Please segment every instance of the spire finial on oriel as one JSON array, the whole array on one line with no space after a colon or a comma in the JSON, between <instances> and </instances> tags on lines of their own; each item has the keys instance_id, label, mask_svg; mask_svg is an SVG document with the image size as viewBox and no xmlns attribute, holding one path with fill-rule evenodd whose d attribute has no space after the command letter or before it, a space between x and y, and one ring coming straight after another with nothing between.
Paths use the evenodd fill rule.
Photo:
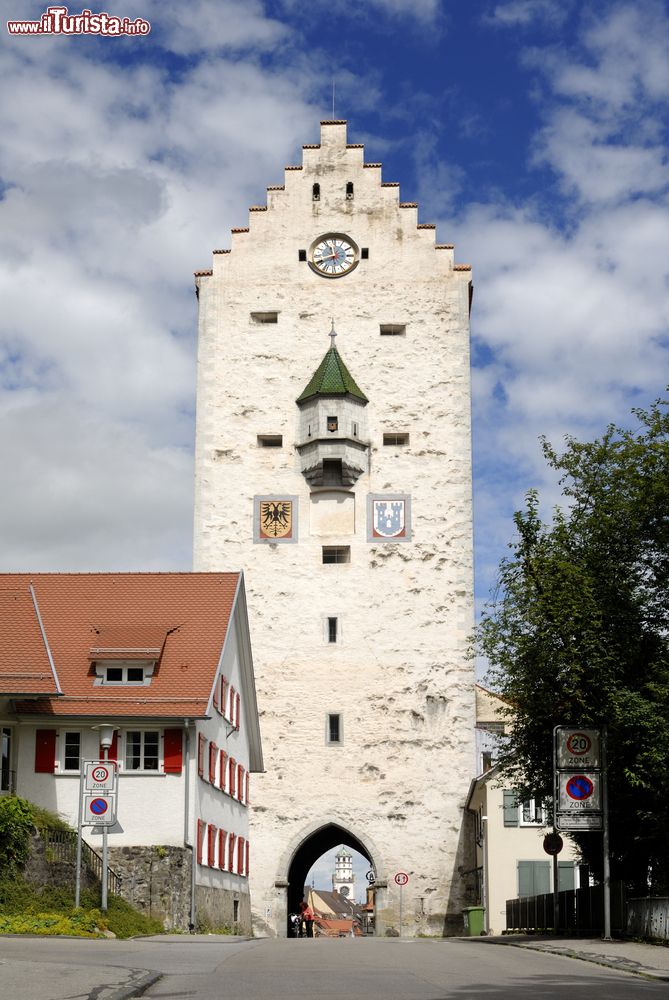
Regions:
<instances>
[{"instance_id":1,"label":"spire finial on oriel","mask_svg":"<svg viewBox=\"0 0 669 1000\"><path fill-rule=\"evenodd\" d=\"M329 334L331 341L331 348L334 348L335 344L335 339L337 335L335 330L334 323L334 319L332 316L331 321L331 330Z\"/></svg>"}]
</instances>

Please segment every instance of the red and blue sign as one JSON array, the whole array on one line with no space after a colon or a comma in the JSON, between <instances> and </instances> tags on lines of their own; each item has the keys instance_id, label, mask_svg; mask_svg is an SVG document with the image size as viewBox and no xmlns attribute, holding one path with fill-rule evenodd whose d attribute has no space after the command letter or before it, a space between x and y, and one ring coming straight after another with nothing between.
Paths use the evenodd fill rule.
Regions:
<instances>
[{"instance_id":1,"label":"red and blue sign","mask_svg":"<svg viewBox=\"0 0 669 1000\"><path fill-rule=\"evenodd\" d=\"M566 791L570 798L576 801L584 801L592 796L594 789L593 781L586 775L580 773L569 778L566 787Z\"/></svg>"},{"instance_id":2,"label":"red and blue sign","mask_svg":"<svg viewBox=\"0 0 669 1000\"><path fill-rule=\"evenodd\" d=\"M94 798L90 803L90 811L97 816L103 816L107 812L109 805L108 801L103 798Z\"/></svg>"}]
</instances>

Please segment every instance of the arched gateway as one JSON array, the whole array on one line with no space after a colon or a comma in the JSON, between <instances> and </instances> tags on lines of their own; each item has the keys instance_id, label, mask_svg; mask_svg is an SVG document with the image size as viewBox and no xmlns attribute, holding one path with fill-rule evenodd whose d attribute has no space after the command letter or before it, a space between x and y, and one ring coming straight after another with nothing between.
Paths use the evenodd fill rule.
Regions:
<instances>
[{"instance_id":1,"label":"arched gateway","mask_svg":"<svg viewBox=\"0 0 669 1000\"><path fill-rule=\"evenodd\" d=\"M469 327L471 269L455 262L453 245L435 242L435 227L418 219L417 204L400 200L399 185L382 178L381 163L365 162L363 146L347 141L345 121L324 121L319 142L304 147L302 159L232 233L230 248L214 251L212 269L196 273L199 313L194 569L244 569L266 773L252 776L250 792L250 890L255 926L261 933L284 935L289 894L298 891L311 859L329 844L345 843L369 857L377 872L377 933L399 927L399 895L392 877L401 870L410 877L403 890L403 934L458 932L469 889L461 873L473 867L464 830L464 806L474 767L474 677L468 647L473 621Z\"/></svg>"},{"instance_id":2,"label":"arched gateway","mask_svg":"<svg viewBox=\"0 0 669 1000\"><path fill-rule=\"evenodd\" d=\"M307 874L315 862L325 853L338 845L343 844L363 855L375 874L377 895L380 899L380 908L385 908L386 877L383 863L376 849L363 834L343 828L336 819L329 819L309 825L288 847L280 861L275 884L277 890L275 924L281 937L281 918L284 914L284 925L287 929L288 913L296 912L303 895Z\"/></svg>"}]
</instances>

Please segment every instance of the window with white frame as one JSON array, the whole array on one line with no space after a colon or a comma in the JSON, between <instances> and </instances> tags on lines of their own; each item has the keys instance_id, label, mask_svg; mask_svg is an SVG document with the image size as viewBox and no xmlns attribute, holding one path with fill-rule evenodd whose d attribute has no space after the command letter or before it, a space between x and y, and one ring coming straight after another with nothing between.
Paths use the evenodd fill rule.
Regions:
<instances>
[{"instance_id":1,"label":"window with white frame","mask_svg":"<svg viewBox=\"0 0 669 1000\"><path fill-rule=\"evenodd\" d=\"M96 685L150 685L156 662L152 661L109 662L99 661L95 663Z\"/></svg>"},{"instance_id":2,"label":"window with white frame","mask_svg":"<svg viewBox=\"0 0 669 1000\"><path fill-rule=\"evenodd\" d=\"M523 801L520 805L520 826L542 826L546 823L545 814L545 809L540 799L531 798Z\"/></svg>"},{"instance_id":3,"label":"window with white frame","mask_svg":"<svg viewBox=\"0 0 669 1000\"><path fill-rule=\"evenodd\" d=\"M62 741L61 754L61 771L77 772L80 770L81 752L81 734L77 731L66 731L61 734Z\"/></svg>"},{"instance_id":4,"label":"window with white frame","mask_svg":"<svg viewBox=\"0 0 669 1000\"><path fill-rule=\"evenodd\" d=\"M128 730L125 735L125 756L124 763L126 771L157 771L159 767L159 732L154 730Z\"/></svg>"}]
</instances>

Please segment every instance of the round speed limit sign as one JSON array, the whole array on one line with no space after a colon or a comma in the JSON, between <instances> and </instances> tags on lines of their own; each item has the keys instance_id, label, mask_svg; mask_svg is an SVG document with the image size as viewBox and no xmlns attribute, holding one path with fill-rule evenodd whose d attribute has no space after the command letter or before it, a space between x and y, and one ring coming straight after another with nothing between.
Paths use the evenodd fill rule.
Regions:
<instances>
[{"instance_id":1,"label":"round speed limit sign","mask_svg":"<svg viewBox=\"0 0 669 1000\"><path fill-rule=\"evenodd\" d=\"M403 872L398 872L394 878L395 883L401 886L405 886L409 881L409 875Z\"/></svg>"},{"instance_id":2,"label":"round speed limit sign","mask_svg":"<svg viewBox=\"0 0 669 1000\"><path fill-rule=\"evenodd\" d=\"M110 773L107 767L103 765L98 765L92 769L91 774L93 780L98 783L105 783L109 779Z\"/></svg>"}]
</instances>

